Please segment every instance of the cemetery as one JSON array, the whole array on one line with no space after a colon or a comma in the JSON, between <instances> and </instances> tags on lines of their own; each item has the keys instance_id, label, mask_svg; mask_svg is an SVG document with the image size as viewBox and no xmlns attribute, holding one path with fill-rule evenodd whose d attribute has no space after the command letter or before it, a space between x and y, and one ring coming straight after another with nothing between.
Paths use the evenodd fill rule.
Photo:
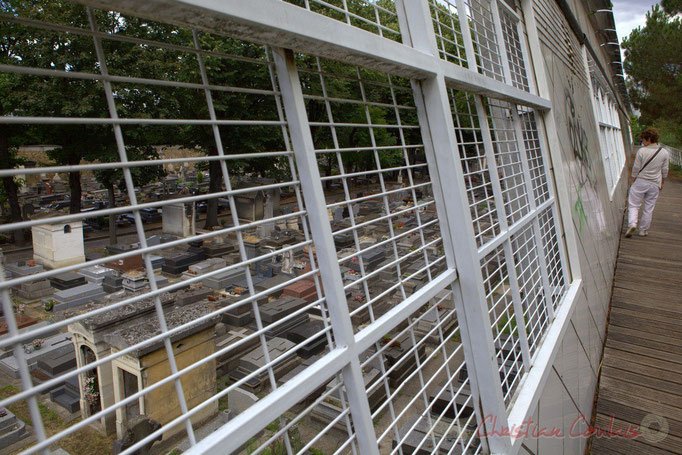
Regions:
<instances>
[{"instance_id":1,"label":"cemetery","mask_svg":"<svg viewBox=\"0 0 682 455\"><path fill-rule=\"evenodd\" d=\"M170 285L173 289L158 296L167 327L191 324L171 338L177 369L216 352L218 357L187 374L183 384L188 408L214 395L225 380L242 383L227 395L225 413L237 415L321 357L331 349L330 327L324 320L326 314L322 284L315 274L317 256L304 247L280 251L305 241L304 225L294 219L264 224L242 231L241 246L235 233L216 233L198 241L194 236L219 231L220 226L207 231L197 225L198 212L192 204L169 203L143 217L146 225L160 225L159 234L149 234L146 245L163 247L149 254L157 290ZM169 363L163 343L145 344L145 340L160 332L156 298L142 296L151 289L142 255L134 255L141 243L120 240L92 249L81 227L71 222L69 234L63 229L34 230L33 258L26 261L4 261L7 277L25 277L57 269L66 264L84 266L18 285L11 293L33 308L50 308L50 314L59 318L91 312L130 298L138 300L68 325L68 329L27 347L27 358L36 384L66 374L67 379L46 391L45 399L71 414L86 418L169 375ZM419 226L417 219L431 221L434 215L423 209L417 214L406 201L407 193L397 191L389 203L390 210L403 213L399 222L372 221L387 213L383 204L371 199L351 206L351 210L330 209L328 214L336 246L348 304L356 331L375 320L428 279L424 266L436 275L443 265L428 266L443 254L437 249L422 249L420 254L410 254L421 246L419 235L401 233ZM131 429L153 421L163 425L178 416L179 404L171 382L105 416L89 426L116 439L118 447L129 442ZM364 376L373 410L385 400L386 388L372 385L388 369L387 386L396 389L439 340L431 333L429 339L413 349L405 334L380 353ZM248 192L235 199L238 218L241 224L284 215L292 210L292 198L276 190ZM310 425L329 424L340 414L339 399L331 397L312 409ZM440 305L431 307L414 331L419 338L431 332L439 316L453 310L452 303L439 296ZM18 379L18 367L10 349L1 355L0 372ZM220 414L217 401L191 419L199 428ZM70 257L56 256L48 247L65 238L75 246ZM25 327L49 327L50 319L36 320L17 312L15 319ZM449 419L455 419L448 395L433 397ZM73 370L109 356L116 358L84 373L68 375ZM172 175L154 195L147 191L148 199L163 199L173 185ZM339 387L333 380L298 405L309 404L326 391ZM240 181L240 188L255 188L273 181L258 179ZM120 259L90 264L89 257L125 255ZM164 433L161 440L176 441L181 427ZM438 239L438 229L423 229L429 239ZM190 323L212 312L218 313L196 325ZM165 242L186 239L181 245L164 247ZM386 242L392 229L397 241ZM249 266L237 265L243 260L252 260ZM402 285L396 287L397 277L403 277ZM335 424L341 438L343 425ZM192 284L175 287L188 279ZM244 301L255 293L259 298ZM262 328L263 338L254 335ZM451 317L449 328L457 322Z\"/></svg>"}]
</instances>

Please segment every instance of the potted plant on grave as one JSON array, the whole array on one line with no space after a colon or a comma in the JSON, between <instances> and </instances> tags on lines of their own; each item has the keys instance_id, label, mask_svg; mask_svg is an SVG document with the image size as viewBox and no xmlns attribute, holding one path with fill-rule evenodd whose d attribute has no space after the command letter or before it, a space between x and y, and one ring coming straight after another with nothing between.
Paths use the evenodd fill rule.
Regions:
<instances>
[{"instance_id":1,"label":"potted plant on grave","mask_svg":"<svg viewBox=\"0 0 682 455\"><path fill-rule=\"evenodd\" d=\"M40 350L45 341L44 339L37 339L33 340L31 344L32 344L34 350Z\"/></svg>"},{"instance_id":2,"label":"potted plant on grave","mask_svg":"<svg viewBox=\"0 0 682 455\"><path fill-rule=\"evenodd\" d=\"M49 312L53 310L54 307L57 302L53 299L48 299L50 300L45 301L44 306L45 311Z\"/></svg>"}]
</instances>

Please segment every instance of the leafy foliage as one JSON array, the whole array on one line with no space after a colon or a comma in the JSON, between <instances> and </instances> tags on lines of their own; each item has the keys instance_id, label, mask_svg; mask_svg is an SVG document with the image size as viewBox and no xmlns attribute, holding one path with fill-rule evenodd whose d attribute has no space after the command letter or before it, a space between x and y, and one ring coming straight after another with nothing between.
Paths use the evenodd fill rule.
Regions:
<instances>
[{"instance_id":1,"label":"leafy foliage","mask_svg":"<svg viewBox=\"0 0 682 455\"><path fill-rule=\"evenodd\" d=\"M635 29L622 43L625 53L624 67L628 77L633 104L641 110L641 124L651 126L658 126L671 137L667 139L670 145L682 143L682 105L676 101L682 97L682 18L673 15L680 11L680 0L662 1L663 8L656 5L647 13L646 26Z\"/></svg>"}]
</instances>

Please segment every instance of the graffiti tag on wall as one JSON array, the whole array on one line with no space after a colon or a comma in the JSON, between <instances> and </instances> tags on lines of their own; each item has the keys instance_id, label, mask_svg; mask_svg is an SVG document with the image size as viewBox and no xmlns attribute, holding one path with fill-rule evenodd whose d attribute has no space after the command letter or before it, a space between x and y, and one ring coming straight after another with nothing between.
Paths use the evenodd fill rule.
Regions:
<instances>
[{"instance_id":1,"label":"graffiti tag on wall","mask_svg":"<svg viewBox=\"0 0 682 455\"><path fill-rule=\"evenodd\" d=\"M583 221L587 223L587 217L585 213L582 198L582 191L585 185L589 183L592 188L594 188L592 165L589 154L588 148L589 144L587 134L575 104L573 96L575 89L573 80L569 78L565 90L565 107L568 131L571 148L578 165L578 171L577 175L578 179L577 198L574 205L574 209L579 220L579 230L582 231Z\"/></svg>"}]
</instances>

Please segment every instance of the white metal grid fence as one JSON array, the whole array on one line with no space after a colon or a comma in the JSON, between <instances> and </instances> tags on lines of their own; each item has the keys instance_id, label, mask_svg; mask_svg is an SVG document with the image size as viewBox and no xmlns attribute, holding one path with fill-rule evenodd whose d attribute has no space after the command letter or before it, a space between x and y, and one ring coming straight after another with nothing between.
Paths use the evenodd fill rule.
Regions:
<instances>
[{"instance_id":1,"label":"white metal grid fence","mask_svg":"<svg viewBox=\"0 0 682 455\"><path fill-rule=\"evenodd\" d=\"M0 176L118 172L112 207L67 214L45 210L45 216L0 225L3 233L49 225L74 225L108 215L112 223L133 219L134 230L118 234L132 247L108 250L109 257L88 253L84 262L26 274L0 275L0 289L8 330L0 345L14 354L21 389L0 400L0 408L26 402L36 440L25 452L46 451L92 426L121 435L137 413L158 420L162 426L123 451L128 454L161 436L176 433L197 450L245 451L249 453L301 453L313 449L331 453L403 453L417 448L442 453L475 453L500 443L476 435L486 414L510 407L567 287L566 265L543 142L532 106L546 106L548 102L482 79L465 87L450 75L440 97L450 109L451 128L437 132L433 108L419 100L438 92L397 75L375 70L378 64L364 57L365 68L279 48L285 44L266 32L268 47L221 35L228 31L212 26L191 27L192 18L162 23L114 12L52 2L38 9L8 2L0 17L5 32L29 39L3 57L0 68L21 87L69 96L92 92L86 107L71 103L34 106L30 100L13 100L19 107L0 118L1 124L84 138L100 147L97 156L55 166L0 170ZM399 3L305 1L298 5L342 22L343 40L364 29L383 38L413 43L432 37L434 59L440 58L529 92L526 58L518 22L500 21L508 7L492 1L456 2L469 19L457 17L454 5L431 2L422 6L429 25L420 33L412 6ZM141 290L117 292L60 315L57 321L19 331L12 298L20 289L66 273L100 265L125 267L134 262L139 272L123 268L129 287L142 282ZM77 369L46 379L33 375L27 345L37 338L61 337L68 331L76 351ZM44 427L40 394L77 377L83 420L65 428ZM172 239L151 237L146 216L172 203L191 219L204 210L219 221L216 226ZM141 175L187 163L207 167L212 178L196 192L173 182L159 195L140 185ZM214 422L235 391L252 390L258 398L225 426L202 440L206 418ZM150 147L165 140L182 140L199 152L178 158L159 157ZM454 263L464 249L472 252L476 262L460 264L480 282L461 290ZM220 260L187 270L188 258L215 253ZM489 366L476 352L489 342L498 361ZM459 214L448 195L455 188L468 203ZM525 106L478 95L477 90L494 91ZM457 148L444 153L437 135L453 137ZM305 10L285 10L303 20L321 21ZM454 231L469 232L462 223L470 215L474 232L468 239ZM487 316L476 323L472 306L481 305ZM153 20L176 14L171 8L153 13ZM247 213L260 197L263 202L261 214ZM484 376L487 367L499 372L499 379ZM501 394L500 406L490 405L495 392ZM483 298L464 303L472 291ZM271 198L279 198L280 210L273 210ZM471 331L480 322L488 331ZM443 180L446 170L456 183ZM292 327L306 327L290 336Z\"/></svg>"}]
</instances>

